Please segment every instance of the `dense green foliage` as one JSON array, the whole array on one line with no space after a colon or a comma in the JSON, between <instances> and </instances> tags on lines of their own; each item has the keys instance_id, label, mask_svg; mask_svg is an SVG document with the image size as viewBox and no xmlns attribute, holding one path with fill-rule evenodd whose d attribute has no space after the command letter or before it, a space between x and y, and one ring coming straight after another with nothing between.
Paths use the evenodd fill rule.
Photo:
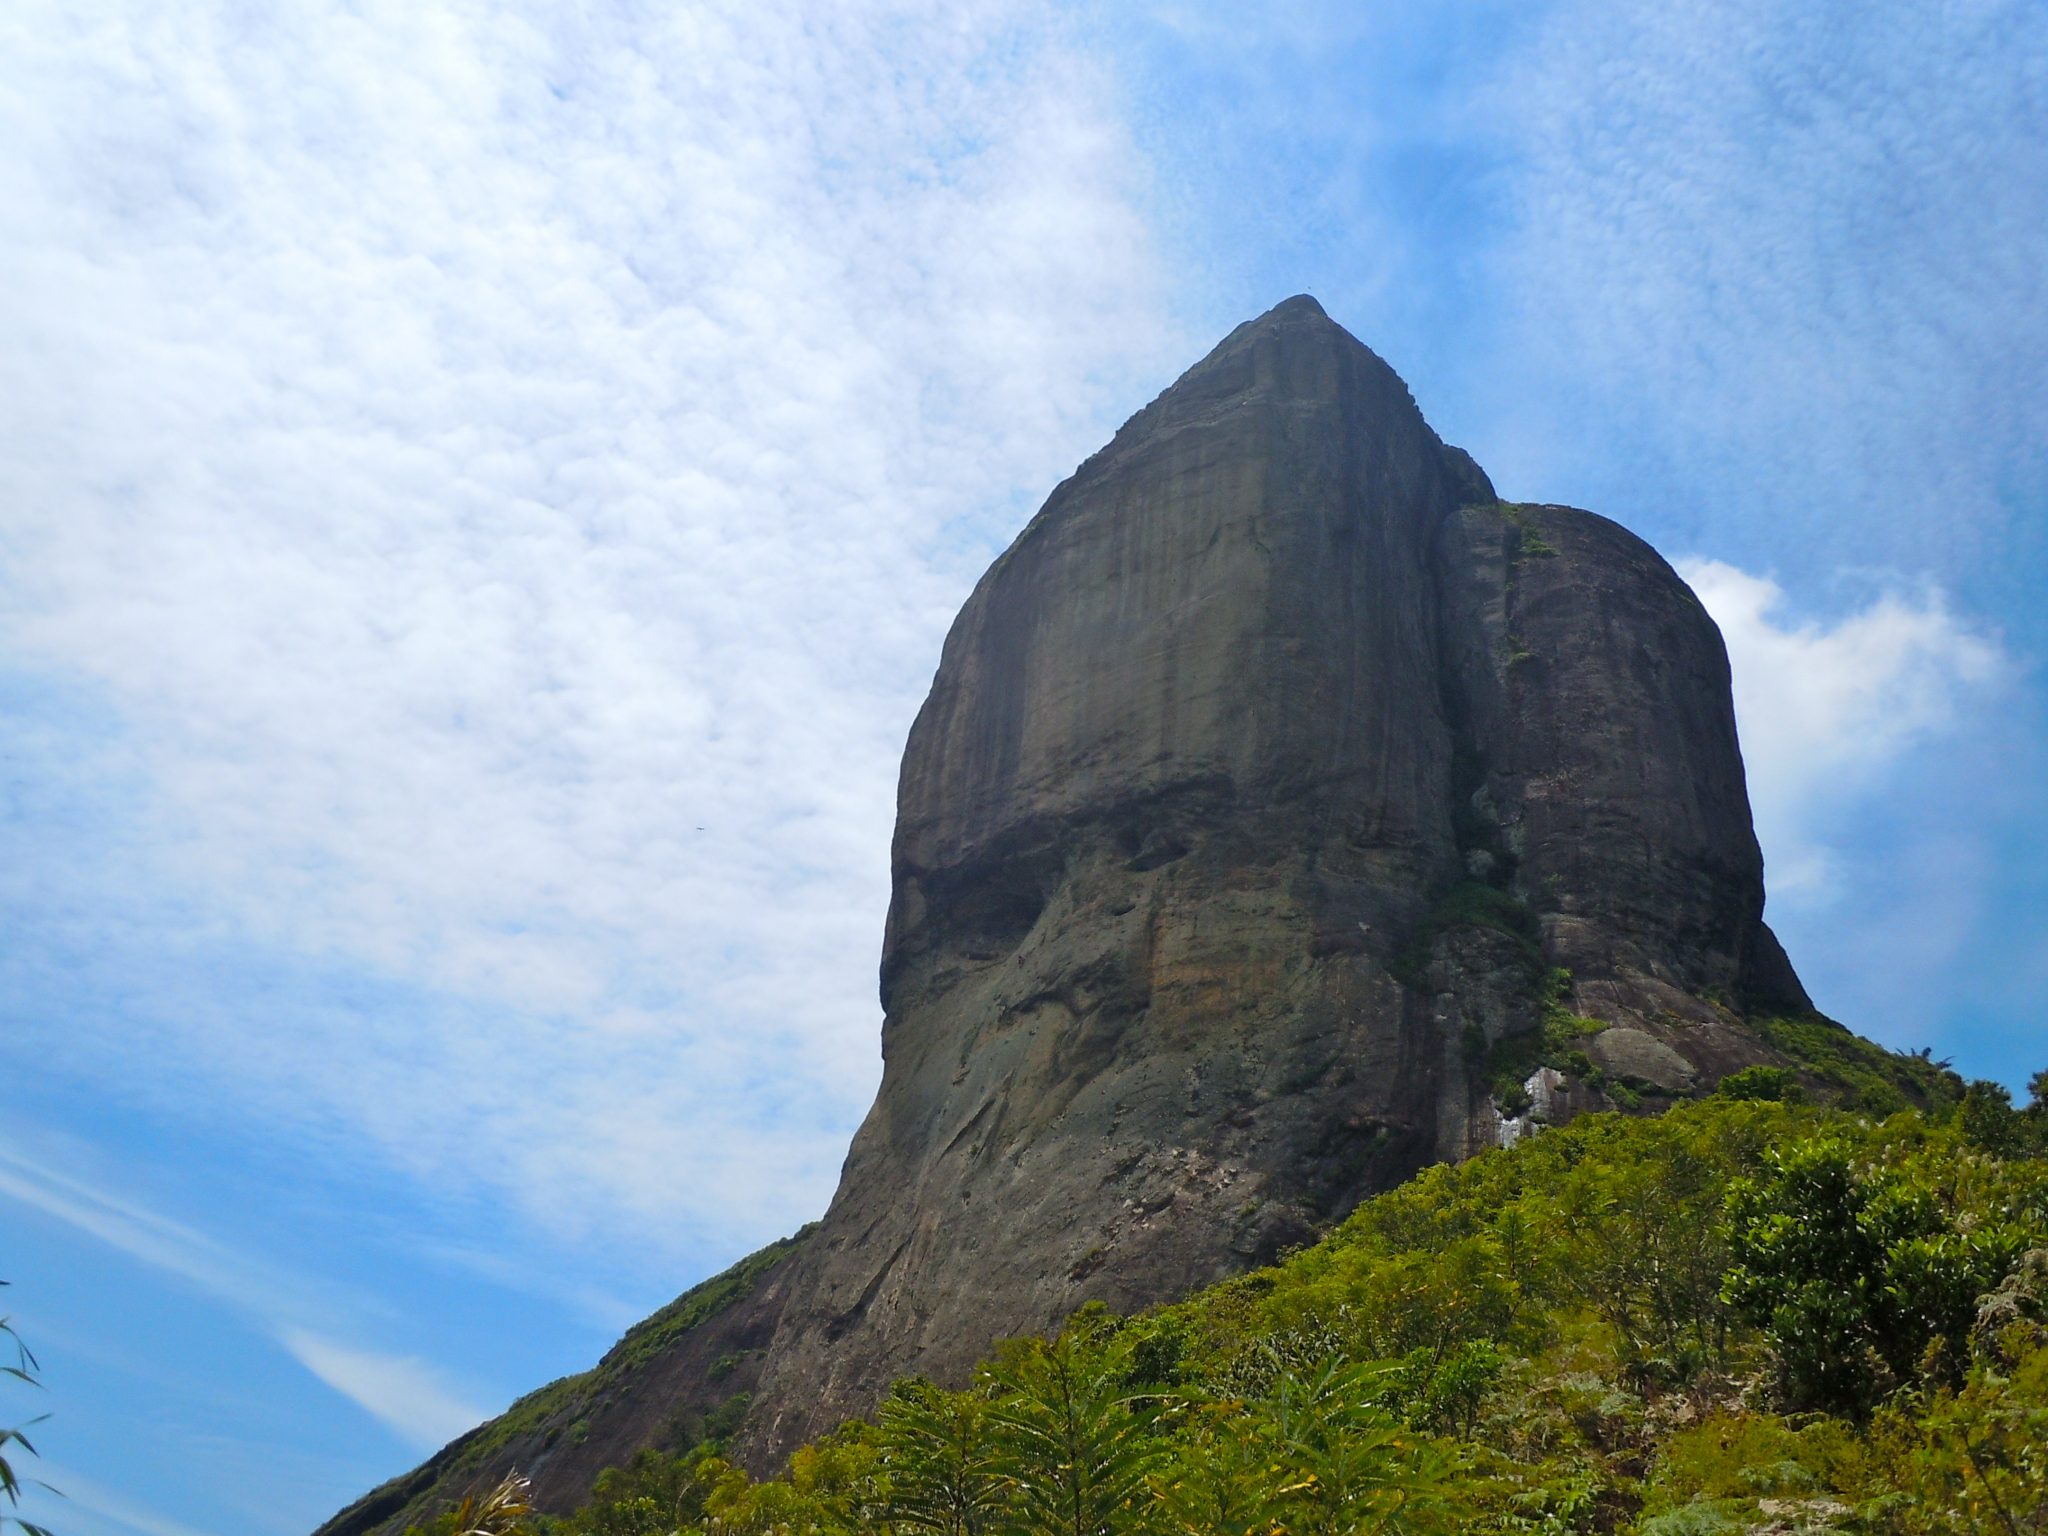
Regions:
<instances>
[{"instance_id":1,"label":"dense green foliage","mask_svg":"<svg viewBox=\"0 0 2048 1536\"><path fill-rule=\"evenodd\" d=\"M1960 1105L1879 1117L1803 1102L1790 1078L1746 1073L1730 1092L1653 1119L1594 1115L1458 1166L1438 1166L1363 1206L1326 1241L1177 1304L1128 1319L1085 1308L1056 1339L1006 1344L963 1392L900 1382L877 1414L798 1452L781 1478L753 1483L707 1442L683 1457L648 1454L600 1479L593 1502L571 1518L536 1522L545 1536L632 1536L944 1532L951 1536L1274 1536L1278 1533L1891 1533L2048 1531L2048 1104L2017 1109L1990 1085L1974 1085Z\"/></svg>"},{"instance_id":2,"label":"dense green foliage","mask_svg":"<svg viewBox=\"0 0 2048 1536\"><path fill-rule=\"evenodd\" d=\"M1958 1159L1927 1147L1910 1147L1872 1165L1848 1138L1826 1136L1767 1152L1759 1174L1733 1181L1728 1200L1735 1263L1724 1276L1723 1294L1746 1319L1762 1327L1774 1360L1780 1397L1789 1406L1857 1416L1866 1414L1902 1383L1930 1375L1952 1381L1962 1370L1960 1351L1982 1298L2012 1272L2020 1254L2041 1237L2039 1195L2015 1202L2007 1196L2005 1169L1984 1159Z\"/></svg>"}]
</instances>

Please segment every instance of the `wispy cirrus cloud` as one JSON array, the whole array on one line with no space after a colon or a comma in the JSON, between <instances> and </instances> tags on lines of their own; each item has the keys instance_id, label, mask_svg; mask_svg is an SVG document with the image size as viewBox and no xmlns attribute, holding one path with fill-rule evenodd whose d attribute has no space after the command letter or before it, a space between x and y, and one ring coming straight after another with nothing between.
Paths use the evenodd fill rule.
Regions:
<instances>
[{"instance_id":1,"label":"wispy cirrus cloud","mask_svg":"<svg viewBox=\"0 0 2048 1536\"><path fill-rule=\"evenodd\" d=\"M654 1244L756 1237L815 1213L876 1072L874 984L896 756L947 618L1006 528L1167 370L1141 181L1105 80L1037 4L716 5L644 14L565 6L251 10L197 1L170 7L17 7L0 27L7 239L0 247L1 406L3 641L37 702L29 794L65 784L79 835L42 855L44 886L10 891L38 962L16 993L15 1047L134 1095L209 1082L247 1113L309 1126L442 1185L489 1187L547 1225ZM280 977L278 993L225 1005L194 979L204 971ZM293 964L329 978L310 1001Z\"/></svg>"},{"instance_id":2,"label":"wispy cirrus cloud","mask_svg":"<svg viewBox=\"0 0 2048 1536\"><path fill-rule=\"evenodd\" d=\"M0 1194L52 1217L135 1260L174 1275L242 1310L273 1318L287 1311L285 1299L297 1293L311 1300L315 1293L259 1260L248 1259L190 1227L153 1212L115 1192L78 1177L0 1141Z\"/></svg>"},{"instance_id":3,"label":"wispy cirrus cloud","mask_svg":"<svg viewBox=\"0 0 2048 1536\"><path fill-rule=\"evenodd\" d=\"M1918 1L1876 8L1766 0L1695 0L1646 8L1608 0L1565 0L1541 10L1527 42L1477 74L1472 109L1499 158L1492 180L1505 222L1487 260L1503 351L1517 356L1493 402L1496 471L1515 481L1571 482L1627 516L1638 506L1694 547L1740 544L1813 573L1846 567L1954 578L2010 542L2018 487L2037 474L2048 427L2048 168L2038 148L2048 124L2048 13L2024 0Z\"/></svg>"},{"instance_id":4,"label":"wispy cirrus cloud","mask_svg":"<svg viewBox=\"0 0 2048 1536\"><path fill-rule=\"evenodd\" d=\"M84 1526L87 1536L98 1536L109 1529L138 1536L217 1536L163 1515L132 1498L108 1488L68 1466L50 1465L40 1468L51 1487L61 1489L61 1503L54 1509L44 1512L46 1519L61 1519L69 1530L81 1530L80 1511L88 1517Z\"/></svg>"},{"instance_id":5,"label":"wispy cirrus cloud","mask_svg":"<svg viewBox=\"0 0 2048 1536\"><path fill-rule=\"evenodd\" d=\"M486 1419L490 1413L450 1391L435 1368L417 1358L396 1356L349 1347L303 1329L289 1328L282 1332L281 1341L294 1357L323 1382L397 1430L421 1449L435 1448Z\"/></svg>"},{"instance_id":6,"label":"wispy cirrus cloud","mask_svg":"<svg viewBox=\"0 0 2048 1536\"><path fill-rule=\"evenodd\" d=\"M466 1399L426 1362L337 1341L330 1334L337 1321L376 1310L330 1284L282 1269L272 1260L240 1253L195 1228L151 1211L123 1195L56 1167L15 1147L0 1142L0 1195L35 1209L135 1261L164 1272L233 1307L285 1349L313 1375L421 1449L431 1448L486 1418L489 1410ZM113 1510L114 1516L134 1526L147 1512Z\"/></svg>"}]
</instances>

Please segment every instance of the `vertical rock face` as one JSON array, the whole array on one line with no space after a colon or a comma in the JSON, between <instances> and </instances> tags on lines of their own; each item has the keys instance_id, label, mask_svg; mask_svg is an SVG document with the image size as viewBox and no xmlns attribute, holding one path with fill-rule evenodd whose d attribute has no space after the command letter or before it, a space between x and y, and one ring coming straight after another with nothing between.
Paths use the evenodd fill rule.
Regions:
<instances>
[{"instance_id":1,"label":"vertical rock face","mask_svg":"<svg viewBox=\"0 0 2048 1536\"><path fill-rule=\"evenodd\" d=\"M1267 1258L1429 1161L1463 1156L1519 1133L1525 1115L1663 1102L1772 1054L1741 1022L1749 1007L1804 1008L1796 977L1761 920L1763 894L1719 633L1683 582L1641 541L1591 513L1502 504L1471 459L1437 440L1394 372L1304 297L1241 326L1066 481L981 582L956 621L904 756L882 977L885 1075L824 1221L732 1312L692 1334L692 1357L737 1359L753 1406L740 1451L759 1468L873 1400L899 1374L957 1377L999 1337L1048 1327L1090 1299L1126 1309L1168 1298ZM610 1361L556 1405L521 1405L533 1429L479 1431L493 1451L448 1466L522 1465L557 1508L588 1489L591 1455L546 1427L572 1418L612 1454L729 1391Z\"/></svg>"},{"instance_id":2,"label":"vertical rock face","mask_svg":"<svg viewBox=\"0 0 2048 1536\"><path fill-rule=\"evenodd\" d=\"M1482 1069L1495 1043L1539 1026L1542 971L1570 968L1551 1006L1606 1022L1582 1052L1635 1094L1678 1091L1765 1056L1731 1011L1748 992L1798 990L1761 921L1762 889L1718 632L1690 592L1649 548L1609 522L1567 509L1504 507L1469 457L1439 442L1390 368L1301 297L1239 328L1066 482L982 581L957 620L905 755L883 967L885 1081L797 1283L761 1380L756 1434L771 1456L865 1405L893 1375L961 1372L1000 1335L1047 1326L1087 1299L1127 1308L1178 1294L1295 1243L1424 1162L1490 1146L1504 1131ZM1564 1081L1567 1108L1600 1102L1582 1083Z\"/></svg>"}]
</instances>

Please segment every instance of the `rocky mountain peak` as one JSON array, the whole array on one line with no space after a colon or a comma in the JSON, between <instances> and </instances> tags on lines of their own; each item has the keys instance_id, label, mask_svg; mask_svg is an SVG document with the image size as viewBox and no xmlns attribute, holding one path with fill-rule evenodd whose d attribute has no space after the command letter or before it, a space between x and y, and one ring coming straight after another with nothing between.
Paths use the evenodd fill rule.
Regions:
<instances>
[{"instance_id":1,"label":"rocky mountain peak","mask_svg":"<svg viewBox=\"0 0 2048 1536\"><path fill-rule=\"evenodd\" d=\"M955 621L904 753L882 969L884 1077L818 1228L732 1283L722 1311L608 1364L527 1429L455 1445L397 1501L343 1515L331 1531L369 1531L450 1478L518 1463L555 1504L579 1497L596 1471L748 1397L740 1453L764 1467L910 1373L956 1378L999 1337L1048 1328L1085 1301L1136 1309L1270 1258L1431 1161L1459 1158L1590 1107L1653 1109L1775 1054L1746 1021L1750 1010L1806 1007L1797 979L1762 920L1763 890L1719 633L1690 591L1650 547L1606 519L1561 507L1503 504L1471 458L1437 439L1397 375L1303 294L1240 326L1076 470L985 575ZM542 1433L575 1410L583 1439Z\"/></svg>"}]
</instances>

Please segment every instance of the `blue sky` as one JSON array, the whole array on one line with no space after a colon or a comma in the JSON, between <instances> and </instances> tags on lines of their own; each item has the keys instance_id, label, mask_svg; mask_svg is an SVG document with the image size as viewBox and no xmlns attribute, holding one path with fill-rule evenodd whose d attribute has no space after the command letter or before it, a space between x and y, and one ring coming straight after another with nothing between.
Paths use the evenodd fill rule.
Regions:
<instances>
[{"instance_id":1,"label":"blue sky","mask_svg":"<svg viewBox=\"0 0 2048 1536\"><path fill-rule=\"evenodd\" d=\"M5 1423L48 1409L38 1516L77 1536L299 1531L521 1391L592 1361L623 1326L695 1279L820 1211L878 1073L875 990L896 758L957 603L1053 483L1238 320L1305 290L1401 371L1439 432L1473 452L1508 496L1588 505L1644 533L1693 579L1729 638L1776 925L1821 1005L1860 1030L2015 1085L2048 1063L2048 687L2048 12L2028 3L1832 5L1793 0L1225 6L901 0L862 6L27 3L0 26L0 1058L12 1089L0 1135L0 1279L48 1388L8 1391Z\"/></svg>"}]
</instances>

